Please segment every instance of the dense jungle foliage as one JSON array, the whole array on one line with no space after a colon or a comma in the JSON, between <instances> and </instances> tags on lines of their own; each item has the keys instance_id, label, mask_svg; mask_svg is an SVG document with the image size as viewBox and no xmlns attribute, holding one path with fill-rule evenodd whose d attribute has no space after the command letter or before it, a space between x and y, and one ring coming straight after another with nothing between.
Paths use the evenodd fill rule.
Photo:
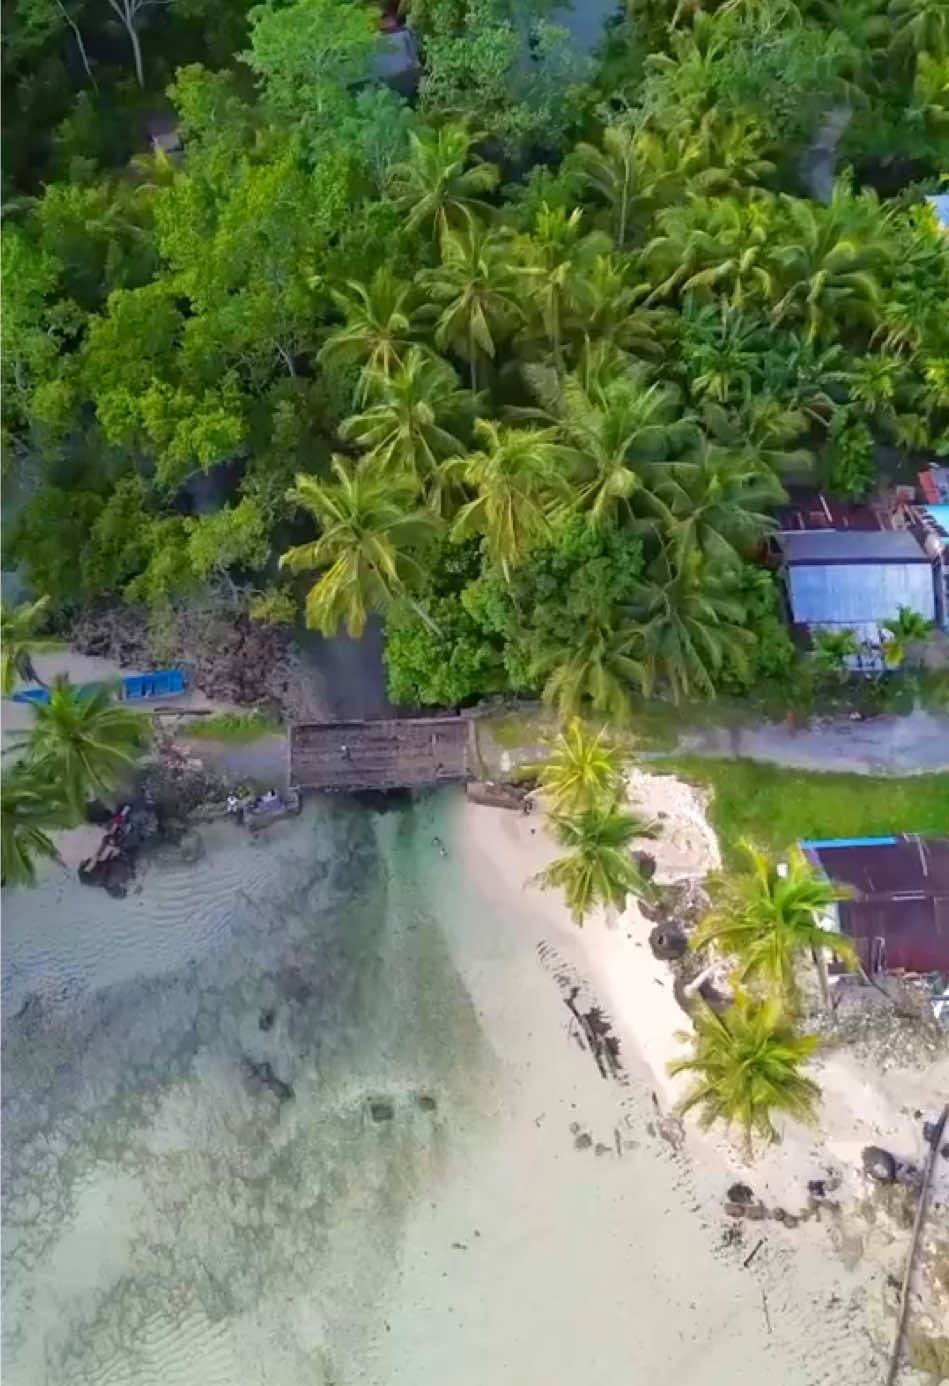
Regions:
<instances>
[{"instance_id":1,"label":"dense jungle foliage","mask_svg":"<svg viewBox=\"0 0 949 1386\"><path fill-rule=\"evenodd\" d=\"M421 81L409 97L370 78L381 38L379 10L355 0L297 0L245 8L236 0L11 0L5 7L3 414L8 566L63 620L96 598L143 604L154 615L216 587L260 621L306 622L327 633L384 615L391 695L404 703L455 703L506 690L540 690L566 712L584 702L621 717L629 690L706 695L784 676L795 658L763 545L786 480L808 477L859 498L876 486L881 459L949 453L949 242L926 201L949 169L949 4L944 0L726 0L632 0L611 18L593 57L580 52L544 0L410 0L406 15L421 44ZM183 153L153 151L146 130L178 127Z\"/></svg>"}]
</instances>

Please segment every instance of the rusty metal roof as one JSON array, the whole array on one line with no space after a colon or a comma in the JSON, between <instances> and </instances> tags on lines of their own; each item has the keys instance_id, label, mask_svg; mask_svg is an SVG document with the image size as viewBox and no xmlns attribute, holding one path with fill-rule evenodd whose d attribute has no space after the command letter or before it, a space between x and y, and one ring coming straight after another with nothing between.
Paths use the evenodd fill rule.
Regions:
<instances>
[{"instance_id":1,"label":"rusty metal roof","mask_svg":"<svg viewBox=\"0 0 949 1386\"><path fill-rule=\"evenodd\" d=\"M806 854L834 880L852 886L855 898L838 905L841 928L854 940L864 966L869 970L928 972L949 972L949 837L931 838L906 836L864 841L803 843Z\"/></svg>"}]
</instances>

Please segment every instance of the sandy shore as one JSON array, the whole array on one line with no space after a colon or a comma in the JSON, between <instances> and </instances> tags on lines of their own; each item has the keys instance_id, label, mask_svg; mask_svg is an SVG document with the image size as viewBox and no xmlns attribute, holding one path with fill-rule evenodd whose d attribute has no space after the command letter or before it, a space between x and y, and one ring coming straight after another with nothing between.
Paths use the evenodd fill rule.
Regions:
<instances>
[{"instance_id":1,"label":"sandy shore","mask_svg":"<svg viewBox=\"0 0 949 1386\"><path fill-rule=\"evenodd\" d=\"M649 924L633 905L619 918L593 917L577 930L556 892L543 892L529 879L556 854L541 819L464 803L456 839L488 906L481 938L455 941L456 958L510 1081L507 1102L499 1090L497 1124L483 1143L454 1164L408 1232L400 1292L386 1309L387 1333L373 1383L430 1381L594 1383L674 1381L681 1386L747 1382L862 1384L879 1378L891 1327L892 1277L901 1273L907 1233L884 1217L869 1225L846 1211L867 1195L859 1151L872 1142L920 1159L920 1110L932 1110L949 1089L949 1066L870 1074L848 1053L833 1053L816 1064L824 1095L818 1131L787 1124L781 1141L750 1165L726 1135L679 1127L669 1110L685 1082L666 1073L687 1022L673 996L670 971L648 949ZM705 875L719 857L697 793L673 779L636 772L631 778L631 798L659 818L665 833L653 850L660 881ZM842 1210L790 1229L771 1220L741 1224L741 1244L730 1248L722 1194L736 1177L749 1182L767 1205L801 1213L807 1206L807 1181L830 1174L839 1179ZM620 1041L625 1074L618 1084L598 1077L591 1055L570 1040L563 994L576 984L579 1005L602 1005ZM935 1191L939 1219L949 1194L949 1166L944 1160ZM900 1381L923 1380L907 1366Z\"/></svg>"},{"instance_id":2,"label":"sandy shore","mask_svg":"<svg viewBox=\"0 0 949 1386\"><path fill-rule=\"evenodd\" d=\"M399 1277L384 1303L385 1326L360 1379L377 1386L442 1382L520 1386L529 1381L596 1386L661 1382L706 1386L770 1380L783 1386L863 1386L880 1375L880 1354L866 1336L867 1312L882 1302L884 1271L875 1261L832 1254L825 1228L813 1222L792 1231L774 1222L742 1224L739 1245L730 1245L721 1197L736 1173L750 1177L726 1143L686 1128L682 1144L668 1112L676 1091L664 1069L685 1018L673 998L670 975L647 948L648 925L633 908L617 920L591 919L579 931L557 896L526 882L553 854L540 819L462 802L451 840L485 901L480 930L459 930L450 937L452 956L498 1059L496 1111L477 1139L451 1153L405 1231ZM698 802L685 803L686 788L667 778L664 791L649 795L653 812L664 802L669 839L658 851L660 875L681 872L689 855L704 871L717 857ZM620 1040L625 1072L618 1081L602 1078L571 1032L564 997L576 985L579 1006L602 1005ZM818 1177L827 1157L813 1134L805 1133L788 1168L772 1174L775 1181Z\"/></svg>"}]
</instances>

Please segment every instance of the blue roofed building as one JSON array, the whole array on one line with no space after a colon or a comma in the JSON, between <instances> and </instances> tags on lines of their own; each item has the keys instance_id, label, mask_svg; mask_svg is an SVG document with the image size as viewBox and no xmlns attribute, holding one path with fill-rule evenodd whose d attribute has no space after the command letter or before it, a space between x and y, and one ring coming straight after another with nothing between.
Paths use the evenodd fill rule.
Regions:
<instances>
[{"instance_id":1,"label":"blue roofed building","mask_svg":"<svg viewBox=\"0 0 949 1386\"><path fill-rule=\"evenodd\" d=\"M847 530L825 529L781 533L782 565L792 622L809 628L852 628L862 644L879 645L881 623L896 618L901 607L910 608L932 623L936 616L934 564L910 529Z\"/></svg>"}]
</instances>

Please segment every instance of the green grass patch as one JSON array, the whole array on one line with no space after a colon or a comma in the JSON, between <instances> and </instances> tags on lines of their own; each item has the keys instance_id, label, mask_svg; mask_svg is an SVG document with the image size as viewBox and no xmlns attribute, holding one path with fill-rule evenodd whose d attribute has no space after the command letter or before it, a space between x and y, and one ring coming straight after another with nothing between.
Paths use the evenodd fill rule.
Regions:
<instances>
[{"instance_id":1,"label":"green grass patch","mask_svg":"<svg viewBox=\"0 0 949 1386\"><path fill-rule=\"evenodd\" d=\"M243 713L227 713L206 717L195 717L189 721L185 731L188 738L241 743L252 742L265 736L278 733L282 730L280 723L258 712Z\"/></svg>"},{"instance_id":2,"label":"green grass patch","mask_svg":"<svg viewBox=\"0 0 949 1386\"><path fill-rule=\"evenodd\" d=\"M745 760L731 761L677 756L654 767L659 774L668 769L692 784L707 786L713 791L709 817L719 836L725 860L732 865L738 858L737 844L743 837L773 851L782 851L801 838L839 838L911 833L938 835L949 833L949 775L932 774L902 778L802 771Z\"/></svg>"}]
</instances>

